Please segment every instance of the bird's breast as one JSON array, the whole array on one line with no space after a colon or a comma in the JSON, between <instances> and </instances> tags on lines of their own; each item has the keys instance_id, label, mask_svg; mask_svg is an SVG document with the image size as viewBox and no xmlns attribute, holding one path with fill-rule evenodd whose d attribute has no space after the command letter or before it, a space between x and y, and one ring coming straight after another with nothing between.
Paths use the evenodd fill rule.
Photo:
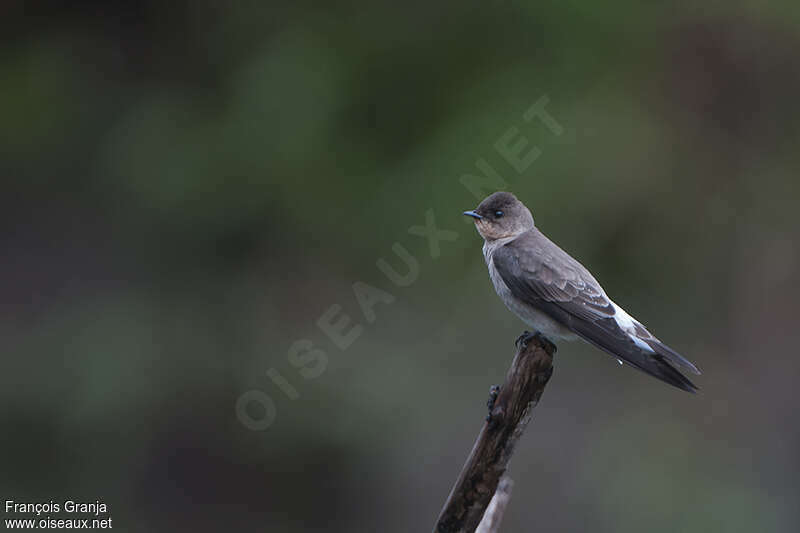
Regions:
<instances>
[{"instance_id":1,"label":"bird's breast","mask_svg":"<svg viewBox=\"0 0 800 533\"><path fill-rule=\"evenodd\" d=\"M506 242L496 244L497 240L492 243L485 243L483 250L490 278L497 294L509 310L515 314L528 326L552 339L574 340L578 337L565 327L537 308L515 297L495 267L492 256L497 248Z\"/></svg>"}]
</instances>

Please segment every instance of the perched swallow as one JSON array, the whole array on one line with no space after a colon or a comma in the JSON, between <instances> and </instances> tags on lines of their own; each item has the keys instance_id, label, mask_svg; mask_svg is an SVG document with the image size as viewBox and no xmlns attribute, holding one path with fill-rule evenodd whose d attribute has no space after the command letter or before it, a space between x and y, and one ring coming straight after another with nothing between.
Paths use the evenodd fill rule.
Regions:
<instances>
[{"instance_id":1,"label":"perched swallow","mask_svg":"<svg viewBox=\"0 0 800 533\"><path fill-rule=\"evenodd\" d=\"M483 251L490 276L496 291L507 307L529 326L549 339L573 340L580 338L632 366L671 385L690 392L698 389L680 370L701 374L695 365L656 338L641 324L610 299L600 285L586 268L551 241L535 227L531 212L511 193L497 192L484 199L477 208L463 213L473 218L477 231L484 239Z\"/></svg>"}]
</instances>

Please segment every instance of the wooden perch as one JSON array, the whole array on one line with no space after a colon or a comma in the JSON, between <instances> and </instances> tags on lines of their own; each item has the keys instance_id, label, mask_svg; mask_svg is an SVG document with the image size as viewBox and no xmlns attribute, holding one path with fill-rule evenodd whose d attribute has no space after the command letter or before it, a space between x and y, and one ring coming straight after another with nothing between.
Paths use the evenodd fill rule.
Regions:
<instances>
[{"instance_id":1,"label":"wooden perch","mask_svg":"<svg viewBox=\"0 0 800 533\"><path fill-rule=\"evenodd\" d=\"M513 486L513 481L507 475L503 475L500 480L494 495L475 532L476 533L498 533L506 507L510 499Z\"/></svg>"},{"instance_id":2,"label":"wooden perch","mask_svg":"<svg viewBox=\"0 0 800 533\"><path fill-rule=\"evenodd\" d=\"M523 334L517 342L518 349L503 384L468 458L440 514L434 533L474 533L496 491L516 445L531 417L532 410L538 402L553 371L553 354L556 347L539 335Z\"/></svg>"}]
</instances>

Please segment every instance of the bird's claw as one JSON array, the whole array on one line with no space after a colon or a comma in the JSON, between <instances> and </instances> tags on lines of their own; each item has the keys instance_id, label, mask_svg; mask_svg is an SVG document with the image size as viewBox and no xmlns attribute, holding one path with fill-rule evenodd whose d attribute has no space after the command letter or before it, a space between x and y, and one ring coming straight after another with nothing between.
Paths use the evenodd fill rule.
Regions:
<instances>
[{"instance_id":1,"label":"bird's claw","mask_svg":"<svg viewBox=\"0 0 800 533\"><path fill-rule=\"evenodd\" d=\"M553 353L557 352L557 346L549 339L541 333L537 332L536 336L537 336L545 347L549 351Z\"/></svg>"},{"instance_id":2,"label":"bird's claw","mask_svg":"<svg viewBox=\"0 0 800 533\"><path fill-rule=\"evenodd\" d=\"M500 389L500 385L493 385L490 387L489 396L487 402L488 413L486 417L487 422L491 420L492 410L499 394Z\"/></svg>"},{"instance_id":3,"label":"bird's claw","mask_svg":"<svg viewBox=\"0 0 800 533\"><path fill-rule=\"evenodd\" d=\"M528 341L534 336L529 331L525 330L515 341L515 346L519 349L526 346Z\"/></svg>"},{"instance_id":4,"label":"bird's claw","mask_svg":"<svg viewBox=\"0 0 800 533\"><path fill-rule=\"evenodd\" d=\"M519 349L525 348L531 339L536 338L545 346L545 348L554 353L557 351L557 346L549 339L540 332L532 333L526 330L515 340L515 346Z\"/></svg>"}]
</instances>

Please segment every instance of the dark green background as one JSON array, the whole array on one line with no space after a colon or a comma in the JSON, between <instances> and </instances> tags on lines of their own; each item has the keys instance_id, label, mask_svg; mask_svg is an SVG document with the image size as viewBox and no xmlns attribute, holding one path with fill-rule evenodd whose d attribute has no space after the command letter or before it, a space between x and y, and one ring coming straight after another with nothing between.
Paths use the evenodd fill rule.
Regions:
<instances>
[{"instance_id":1,"label":"dark green background","mask_svg":"<svg viewBox=\"0 0 800 533\"><path fill-rule=\"evenodd\" d=\"M460 214L478 202L459 181L483 157L530 208L540 228L593 271L613 298L704 371L696 397L670 388L583 344L561 344L554 376L510 466L516 484L503 531L794 532L799 526L798 327L800 74L797 3L714 2L680 6L667 3L379 3L141 2L87 1L75 3L5 1L0 8L0 142L2 253L0 264L2 364L0 387L0 496L21 501L99 498L110 505L115 528L125 531L429 531L482 423L487 387L502 380L523 325L503 307L490 286L476 233ZM236 399L247 390L260 390L275 402L276 419L266 431L248 431L235 414ZM333 303L365 328L352 347L340 351L315 323ZM495 141L513 126L543 154L520 174L495 151ZM328 355L328 368L316 379L305 379L286 357L291 344L307 338ZM419 277L407 288L393 286L375 266L380 257L399 267L393 243L400 242L419 262ZM439 227L458 233L433 259L425 240L407 232L431 209ZM391 292L395 302L375 305L376 320L367 323L352 293L356 281ZM565 133L559 136L521 114L544 95ZM276 369L300 394L290 400L266 374Z\"/></svg>"}]
</instances>

